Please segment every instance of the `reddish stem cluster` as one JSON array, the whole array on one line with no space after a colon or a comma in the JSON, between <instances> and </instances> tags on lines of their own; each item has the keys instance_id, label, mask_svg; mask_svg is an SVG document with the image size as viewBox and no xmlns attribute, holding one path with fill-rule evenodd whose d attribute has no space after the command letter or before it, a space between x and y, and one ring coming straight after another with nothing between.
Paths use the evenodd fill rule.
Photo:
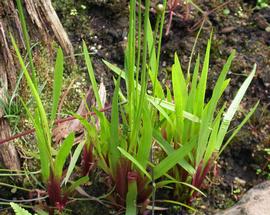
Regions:
<instances>
[{"instance_id":1,"label":"reddish stem cluster","mask_svg":"<svg viewBox=\"0 0 270 215\"><path fill-rule=\"evenodd\" d=\"M122 157L119 161L116 171L115 179L114 179L116 187L116 190L117 196L114 197L114 200L118 205L125 206L126 194L127 196L128 188L128 184L132 181L136 181L137 185L138 195L137 199L137 203L144 203L148 198L152 191L151 187L147 185L147 179L139 174L139 172L132 170L130 161Z\"/></svg>"},{"instance_id":2,"label":"reddish stem cluster","mask_svg":"<svg viewBox=\"0 0 270 215\"><path fill-rule=\"evenodd\" d=\"M89 144L91 145L85 145L83 150L82 159L82 174L85 176L87 176L92 168L93 168L94 164L93 148L93 144Z\"/></svg>"},{"instance_id":3,"label":"reddish stem cluster","mask_svg":"<svg viewBox=\"0 0 270 215\"><path fill-rule=\"evenodd\" d=\"M56 178L52 170L50 176L47 186L47 187L49 199L49 206L50 204L51 208L49 208L49 214L52 215L54 214L54 209L56 208L61 213L66 205L68 198L68 194L66 193L62 193L60 179Z\"/></svg>"},{"instance_id":4,"label":"reddish stem cluster","mask_svg":"<svg viewBox=\"0 0 270 215\"><path fill-rule=\"evenodd\" d=\"M166 28L166 32L165 35L167 36L169 33L171 27L172 21L173 16L175 15L179 17L180 15L180 18L183 18L183 16L179 14L178 15L175 11L180 7L180 0L169 0L167 5L169 13L169 18L168 23Z\"/></svg>"}]
</instances>

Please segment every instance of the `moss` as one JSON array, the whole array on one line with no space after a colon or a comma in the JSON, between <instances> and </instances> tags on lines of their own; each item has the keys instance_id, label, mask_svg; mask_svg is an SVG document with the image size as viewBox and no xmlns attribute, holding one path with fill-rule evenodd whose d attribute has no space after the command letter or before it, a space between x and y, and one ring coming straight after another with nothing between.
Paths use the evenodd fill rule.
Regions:
<instances>
[{"instance_id":1,"label":"moss","mask_svg":"<svg viewBox=\"0 0 270 215\"><path fill-rule=\"evenodd\" d=\"M76 3L72 0L54 0L53 3L55 9L56 9L57 13L61 20L65 28L70 32L75 32L79 34L87 34L91 32L91 30L89 27L89 23L91 22L91 18L88 14L88 10L91 9L91 5L86 1L80 0L76 1ZM81 28L81 26L87 27L85 28ZM80 26L80 28L77 27Z\"/></svg>"}]
</instances>

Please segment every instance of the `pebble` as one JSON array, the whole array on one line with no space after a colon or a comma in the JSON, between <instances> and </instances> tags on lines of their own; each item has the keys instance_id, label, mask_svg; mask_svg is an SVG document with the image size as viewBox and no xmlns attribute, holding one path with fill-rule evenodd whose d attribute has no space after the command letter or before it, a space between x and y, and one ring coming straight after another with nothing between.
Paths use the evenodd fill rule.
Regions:
<instances>
[{"instance_id":1,"label":"pebble","mask_svg":"<svg viewBox=\"0 0 270 215\"><path fill-rule=\"evenodd\" d=\"M163 61L162 63L162 67L166 67L167 65L166 61Z\"/></svg>"},{"instance_id":2,"label":"pebble","mask_svg":"<svg viewBox=\"0 0 270 215\"><path fill-rule=\"evenodd\" d=\"M244 186L246 183L246 181L237 177L235 177L234 182L240 185Z\"/></svg>"},{"instance_id":3,"label":"pebble","mask_svg":"<svg viewBox=\"0 0 270 215\"><path fill-rule=\"evenodd\" d=\"M215 214L216 215L269 215L270 207L270 203L269 205L270 199L270 181L266 181L256 186L247 192L235 206L224 211L220 211Z\"/></svg>"}]
</instances>

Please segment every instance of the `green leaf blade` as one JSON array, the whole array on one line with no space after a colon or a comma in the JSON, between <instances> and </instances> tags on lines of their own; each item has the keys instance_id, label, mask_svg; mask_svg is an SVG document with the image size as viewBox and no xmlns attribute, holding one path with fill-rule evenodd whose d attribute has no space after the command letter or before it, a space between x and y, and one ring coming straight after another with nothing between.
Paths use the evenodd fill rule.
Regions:
<instances>
[{"instance_id":1,"label":"green leaf blade","mask_svg":"<svg viewBox=\"0 0 270 215\"><path fill-rule=\"evenodd\" d=\"M59 48L57 52L56 62L55 65L54 74L53 93L53 102L51 114L51 122L52 124L55 119L57 112L58 105L61 93L62 85L63 74L64 66L64 59L63 52L61 48Z\"/></svg>"},{"instance_id":2,"label":"green leaf blade","mask_svg":"<svg viewBox=\"0 0 270 215\"><path fill-rule=\"evenodd\" d=\"M57 178L60 179L62 175L64 165L73 145L75 137L75 135L76 134L72 133L68 135L68 136L63 142L59 150L55 160L55 169L54 173Z\"/></svg>"}]
</instances>

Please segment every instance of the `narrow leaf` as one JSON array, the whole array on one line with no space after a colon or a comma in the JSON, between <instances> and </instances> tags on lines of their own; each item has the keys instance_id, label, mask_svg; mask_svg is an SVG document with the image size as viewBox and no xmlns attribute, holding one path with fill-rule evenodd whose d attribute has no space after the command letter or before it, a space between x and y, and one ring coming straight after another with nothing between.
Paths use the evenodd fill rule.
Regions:
<instances>
[{"instance_id":1,"label":"narrow leaf","mask_svg":"<svg viewBox=\"0 0 270 215\"><path fill-rule=\"evenodd\" d=\"M117 165L120 157L119 150L118 152L117 148L119 145L119 116L118 99L120 84L120 78L119 76L114 92L112 106L111 120L110 131L110 136L109 155L109 159L111 167L114 173L115 172L116 172Z\"/></svg>"},{"instance_id":2,"label":"narrow leaf","mask_svg":"<svg viewBox=\"0 0 270 215\"><path fill-rule=\"evenodd\" d=\"M164 159L156 166L154 168L154 179L157 179L164 175L169 170L172 168L180 161L191 152L191 151L195 145L195 141L191 141L180 148L176 150L170 154Z\"/></svg>"},{"instance_id":3,"label":"narrow leaf","mask_svg":"<svg viewBox=\"0 0 270 215\"><path fill-rule=\"evenodd\" d=\"M128 183L128 191L126 199L126 215L136 215L137 213L137 184L136 180L133 180Z\"/></svg>"},{"instance_id":4,"label":"narrow leaf","mask_svg":"<svg viewBox=\"0 0 270 215\"><path fill-rule=\"evenodd\" d=\"M63 169L63 167L70 152L74 142L75 136L76 135L72 132L73 133L69 134L67 138L62 143L55 160L55 171L54 173L56 177L61 178Z\"/></svg>"},{"instance_id":5,"label":"narrow leaf","mask_svg":"<svg viewBox=\"0 0 270 215\"><path fill-rule=\"evenodd\" d=\"M102 107L102 105L100 97L98 91L97 83L95 77L94 71L93 68L89 54L87 47L85 42L83 40L83 50L85 61L87 66L88 72L91 82L93 90L98 106L99 109L103 108Z\"/></svg>"},{"instance_id":6,"label":"narrow leaf","mask_svg":"<svg viewBox=\"0 0 270 215\"><path fill-rule=\"evenodd\" d=\"M62 82L64 66L64 58L63 53L61 48L59 48L57 52L56 62L55 65L54 74L53 93L53 102L51 114L51 122L52 124L55 119L56 115L58 106L59 100L61 94Z\"/></svg>"},{"instance_id":7,"label":"narrow leaf","mask_svg":"<svg viewBox=\"0 0 270 215\"><path fill-rule=\"evenodd\" d=\"M151 180L151 176L150 175L137 160L131 155L126 151L120 147L117 147L120 152L128 159L143 173Z\"/></svg>"},{"instance_id":8,"label":"narrow leaf","mask_svg":"<svg viewBox=\"0 0 270 215\"><path fill-rule=\"evenodd\" d=\"M155 128L153 131L153 136L156 140L157 142L160 146L165 152L168 156L172 153L174 152L174 150L170 143L169 144ZM179 159L178 164L183 168L189 173L191 174L191 175L195 173L195 169L193 168L191 164L190 164L183 158L181 159Z\"/></svg>"},{"instance_id":9,"label":"narrow leaf","mask_svg":"<svg viewBox=\"0 0 270 215\"><path fill-rule=\"evenodd\" d=\"M75 151L70 161L66 175L63 181L66 185L76 165L76 163L78 159L85 144L85 141L82 141L77 147L75 150Z\"/></svg>"},{"instance_id":10,"label":"narrow leaf","mask_svg":"<svg viewBox=\"0 0 270 215\"><path fill-rule=\"evenodd\" d=\"M255 64L252 71L241 86L231 104L225 114L221 125L219 130L219 134L217 138L217 150L219 150L227 131L229 127L230 123L236 112L237 111L241 101L245 94L247 89L249 86L255 74L256 70L256 64Z\"/></svg>"},{"instance_id":11,"label":"narrow leaf","mask_svg":"<svg viewBox=\"0 0 270 215\"><path fill-rule=\"evenodd\" d=\"M81 178L74 182L72 182L72 185L68 188L66 192L69 193L73 192L75 189L81 185L82 185L88 182L89 181L89 177L87 176L85 176Z\"/></svg>"},{"instance_id":12,"label":"narrow leaf","mask_svg":"<svg viewBox=\"0 0 270 215\"><path fill-rule=\"evenodd\" d=\"M219 156L223 151L228 145L234 137L240 130L250 118L253 114L257 108L259 104L259 100L255 105L249 112L242 121L237 127L226 142L222 147L220 151L219 152Z\"/></svg>"},{"instance_id":13,"label":"narrow leaf","mask_svg":"<svg viewBox=\"0 0 270 215\"><path fill-rule=\"evenodd\" d=\"M142 136L140 144L138 146L137 161L141 164L143 168L146 168L149 158L152 145L152 128L150 112L145 108L144 107L143 114L143 121Z\"/></svg>"}]
</instances>

